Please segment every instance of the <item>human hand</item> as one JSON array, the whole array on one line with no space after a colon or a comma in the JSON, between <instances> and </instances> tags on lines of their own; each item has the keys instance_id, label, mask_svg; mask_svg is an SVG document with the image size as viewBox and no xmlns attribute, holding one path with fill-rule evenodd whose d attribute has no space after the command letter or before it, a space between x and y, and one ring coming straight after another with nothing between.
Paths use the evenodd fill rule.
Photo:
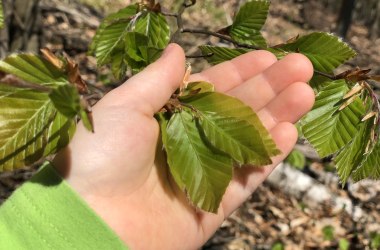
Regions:
<instances>
[{"instance_id":1,"label":"human hand","mask_svg":"<svg viewBox=\"0 0 380 250\"><path fill-rule=\"evenodd\" d=\"M189 204L185 195L170 178L163 154L158 146L159 126L153 115L159 111L182 82L185 66L185 58L182 49L177 45L171 43L160 59L116 89L107 94L93 109L95 129L95 134L87 132L83 125L79 123L75 136L69 145L56 156L53 163L57 170L94 210L121 238L132 249L196 249L203 245L219 227L225 218L238 208L265 179L277 164L285 158L294 146L297 138L297 132L293 124L312 107L314 100L313 90L305 83L312 77L313 69L310 61L300 54L292 54L277 62L275 56L265 51L254 51L191 76L191 81L204 80L214 83L216 90L239 98L254 109L271 134L282 154L273 158L273 165L258 168L250 167L235 170L234 177L227 190L217 214L212 214L197 210Z\"/></svg>"}]
</instances>

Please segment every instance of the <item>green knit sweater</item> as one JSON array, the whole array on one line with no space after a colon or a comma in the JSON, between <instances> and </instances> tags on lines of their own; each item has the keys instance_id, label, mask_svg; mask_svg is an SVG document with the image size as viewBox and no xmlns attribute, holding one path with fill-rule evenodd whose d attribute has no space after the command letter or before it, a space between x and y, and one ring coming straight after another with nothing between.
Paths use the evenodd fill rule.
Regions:
<instances>
[{"instance_id":1,"label":"green knit sweater","mask_svg":"<svg viewBox=\"0 0 380 250\"><path fill-rule=\"evenodd\" d=\"M109 250L128 249L121 240L89 207L68 185L57 173L49 163L46 163L38 173L29 181L21 186L0 208L0 250L36 249L40 250L49 249L53 250L66 249L73 250L100 249Z\"/></svg>"}]
</instances>

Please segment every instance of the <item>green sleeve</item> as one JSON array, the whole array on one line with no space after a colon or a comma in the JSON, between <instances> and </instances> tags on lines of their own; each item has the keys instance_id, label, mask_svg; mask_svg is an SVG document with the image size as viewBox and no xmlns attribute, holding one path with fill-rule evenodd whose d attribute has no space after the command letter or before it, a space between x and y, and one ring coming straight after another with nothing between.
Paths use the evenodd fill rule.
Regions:
<instances>
[{"instance_id":1,"label":"green sleeve","mask_svg":"<svg viewBox=\"0 0 380 250\"><path fill-rule=\"evenodd\" d=\"M25 249L31 250L36 249L40 250L47 249L83 250L110 249L115 250L127 248L121 240L89 207L68 185L55 171L51 165L47 162L42 168L31 180L21 186L0 208L0 249L8 249L12 250Z\"/></svg>"}]
</instances>

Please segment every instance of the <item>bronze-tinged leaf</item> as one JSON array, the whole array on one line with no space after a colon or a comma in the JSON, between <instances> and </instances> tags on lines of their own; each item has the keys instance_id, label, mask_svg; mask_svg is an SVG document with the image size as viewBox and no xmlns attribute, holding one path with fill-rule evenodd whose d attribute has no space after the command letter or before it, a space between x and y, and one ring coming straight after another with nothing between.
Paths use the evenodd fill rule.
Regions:
<instances>
[{"instance_id":1,"label":"bronze-tinged leaf","mask_svg":"<svg viewBox=\"0 0 380 250\"><path fill-rule=\"evenodd\" d=\"M355 95L351 97L340 106L338 110L340 111L346 108L347 107L356 100L359 96L357 93L356 95Z\"/></svg>"},{"instance_id":2,"label":"bronze-tinged leaf","mask_svg":"<svg viewBox=\"0 0 380 250\"><path fill-rule=\"evenodd\" d=\"M273 46L270 48L280 48L285 45L288 44L293 43L297 41L299 39L300 35L298 33L298 35L293 37L289 39L284 43L281 43Z\"/></svg>"},{"instance_id":3,"label":"bronze-tinged leaf","mask_svg":"<svg viewBox=\"0 0 380 250\"><path fill-rule=\"evenodd\" d=\"M370 76L367 74L372 70L370 69L361 69L358 67L354 68L356 69L351 69L341 73L336 76L337 79L343 79L347 80L351 82L357 82L366 80L370 79Z\"/></svg>"},{"instance_id":4,"label":"bronze-tinged leaf","mask_svg":"<svg viewBox=\"0 0 380 250\"><path fill-rule=\"evenodd\" d=\"M364 84L360 83L358 84L356 84L343 98L343 99L347 99L350 98L356 94L360 92L364 89L365 89L365 88Z\"/></svg>"},{"instance_id":5,"label":"bronze-tinged leaf","mask_svg":"<svg viewBox=\"0 0 380 250\"><path fill-rule=\"evenodd\" d=\"M77 63L67 55L65 55L65 57L67 61L66 69L68 76L69 82L73 84L77 87L78 91L80 94L84 94L88 93L87 83L85 82L81 76L79 71L79 67Z\"/></svg>"},{"instance_id":6,"label":"bronze-tinged leaf","mask_svg":"<svg viewBox=\"0 0 380 250\"><path fill-rule=\"evenodd\" d=\"M363 122L373 117L374 115L375 117L378 113L374 111L372 111L370 112L363 117L361 121Z\"/></svg>"},{"instance_id":7,"label":"bronze-tinged leaf","mask_svg":"<svg viewBox=\"0 0 380 250\"><path fill-rule=\"evenodd\" d=\"M54 54L50 49L46 48L39 49L43 55L43 57L47 60L57 68L61 70L64 70L64 66L65 66L63 61Z\"/></svg>"}]
</instances>

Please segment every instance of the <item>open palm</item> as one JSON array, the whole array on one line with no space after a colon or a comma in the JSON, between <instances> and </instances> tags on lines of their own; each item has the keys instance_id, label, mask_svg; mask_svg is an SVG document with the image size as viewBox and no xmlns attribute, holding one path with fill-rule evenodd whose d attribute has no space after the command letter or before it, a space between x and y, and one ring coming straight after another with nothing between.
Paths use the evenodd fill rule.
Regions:
<instances>
[{"instance_id":1,"label":"open palm","mask_svg":"<svg viewBox=\"0 0 380 250\"><path fill-rule=\"evenodd\" d=\"M54 165L70 184L84 199L125 242L131 249L196 249L206 242L218 228L226 217L251 195L273 169L290 151L294 145L297 137L297 131L292 124L313 106L314 96L312 89L305 83L311 78L313 70L310 62L302 55L292 54L279 61L271 53L264 51L251 52L235 59L215 66L201 73L190 76L192 80L205 80L214 83L216 90L239 98L255 110L283 153L273 159L273 165L262 168L248 167L235 171L233 180L227 190L217 214L207 213L197 210L189 204L186 197L170 178L159 142L159 126L153 115L162 108L172 94L179 86L183 78L185 58L182 49L177 45L171 43L159 60L118 88L106 95L94 108L95 134L90 134L80 124L70 145L59 153L54 160Z\"/></svg>"}]
</instances>

